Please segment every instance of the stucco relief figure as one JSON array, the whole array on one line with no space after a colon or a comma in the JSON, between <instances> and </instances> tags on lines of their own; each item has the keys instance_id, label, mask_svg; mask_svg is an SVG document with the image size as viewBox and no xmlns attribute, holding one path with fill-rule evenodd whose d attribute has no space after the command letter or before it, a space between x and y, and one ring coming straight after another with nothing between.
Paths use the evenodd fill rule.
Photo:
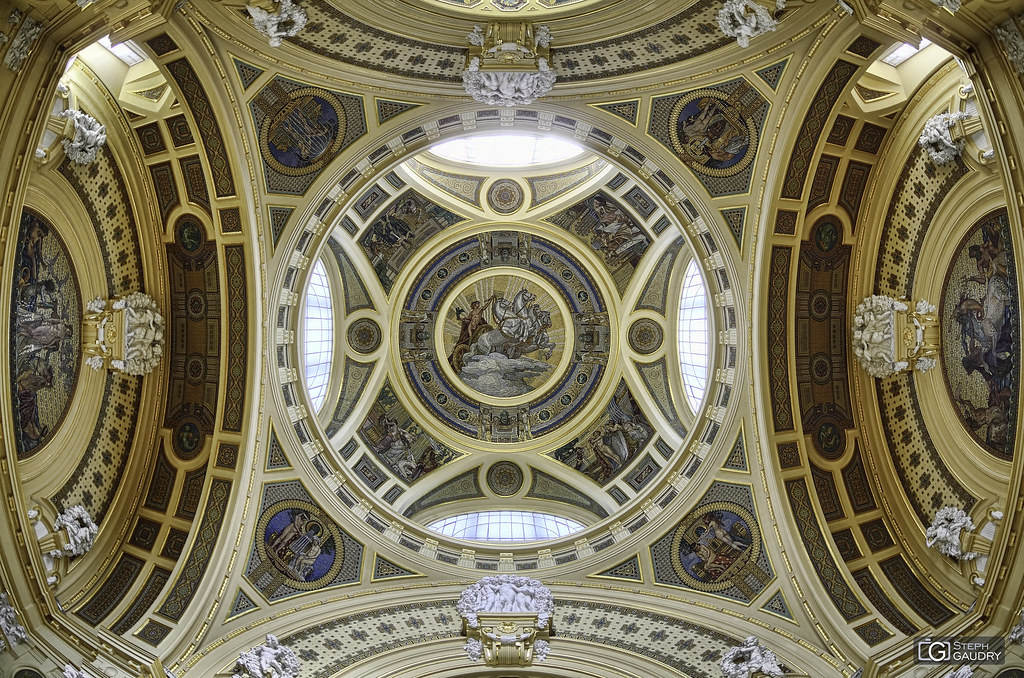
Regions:
<instances>
[{"instance_id":1,"label":"stucco relief figure","mask_svg":"<svg viewBox=\"0 0 1024 678\"><path fill-rule=\"evenodd\" d=\"M106 135L105 126L101 124L93 117L79 110L70 109L60 112L59 117L72 119L74 126L74 134L72 139L65 139L62 143L65 153L73 162L84 165L88 164L94 161L100 148L106 143Z\"/></svg>"},{"instance_id":2,"label":"stucco relief figure","mask_svg":"<svg viewBox=\"0 0 1024 678\"><path fill-rule=\"evenodd\" d=\"M750 39L768 32L776 31L777 22L768 10L752 0L726 0L718 15L718 23L721 30L726 36L736 38L738 45L745 48L749 46ZM786 7L786 0L776 0L775 8L778 12Z\"/></svg>"},{"instance_id":3,"label":"stucco relief figure","mask_svg":"<svg viewBox=\"0 0 1024 678\"><path fill-rule=\"evenodd\" d=\"M959 121L970 117L967 113L956 111L952 113L941 113L934 116L926 122L919 138L919 146L924 149L935 164L940 165L948 163L961 154L963 147L963 140L953 141L949 128Z\"/></svg>"},{"instance_id":4,"label":"stucco relief figure","mask_svg":"<svg viewBox=\"0 0 1024 678\"><path fill-rule=\"evenodd\" d=\"M777 658L771 650L761 645L758 638L754 636L749 636L742 645L730 649L722 658L720 665L724 678L749 678L762 675L774 678L784 678L785 675L778 663Z\"/></svg>"},{"instance_id":5,"label":"stucco relief figure","mask_svg":"<svg viewBox=\"0 0 1024 678\"><path fill-rule=\"evenodd\" d=\"M71 664L66 664L63 670L63 678L90 678L87 674L77 669Z\"/></svg>"},{"instance_id":6,"label":"stucco relief figure","mask_svg":"<svg viewBox=\"0 0 1024 678\"><path fill-rule=\"evenodd\" d=\"M534 72L522 71L491 71L481 70L481 57L474 57L462 74L465 91L475 100L490 105L497 105L510 107L527 105L551 91L557 77L545 58L538 57L537 62L538 70Z\"/></svg>"},{"instance_id":7,"label":"stucco relief figure","mask_svg":"<svg viewBox=\"0 0 1024 678\"><path fill-rule=\"evenodd\" d=\"M279 0L279 2L260 2L246 5L246 9L252 18L255 29L269 38L269 45L274 48L281 45L284 38L295 36L305 27L308 19L306 12L302 7L290 0Z\"/></svg>"},{"instance_id":8,"label":"stucco relief figure","mask_svg":"<svg viewBox=\"0 0 1024 678\"><path fill-rule=\"evenodd\" d=\"M98 527L92 520L88 511L82 505L72 505L58 515L53 525L55 531L63 529L66 534L66 541L62 550L51 550L48 554L54 558L85 555L92 547L95 538L98 533Z\"/></svg>"},{"instance_id":9,"label":"stucco relief figure","mask_svg":"<svg viewBox=\"0 0 1024 678\"><path fill-rule=\"evenodd\" d=\"M236 663L235 672L249 678L297 678L299 670L299 662L294 652L289 648L282 645L274 635L268 633L264 644L241 653Z\"/></svg>"},{"instance_id":10,"label":"stucco relief figure","mask_svg":"<svg viewBox=\"0 0 1024 678\"><path fill-rule=\"evenodd\" d=\"M554 601L550 590L537 580L514 575L500 575L482 579L464 590L457 604L457 610L471 628L477 628L479 624L478 617L480 613L494 612L501 613L537 613L537 628L542 629L546 628L554 611Z\"/></svg>"},{"instance_id":11,"label":"stucco relief figure","mask_svg":"<svg viewBox=\"0 0 1024 678\"><path fill-rule=\"evenodd\" d=\"M0 593L0 632L0 650L4 649L4 637L13 647L29 641L24 627L17 622L17 612L13 606L8 602L8 593Z\"/></svg>"},{"instance_id":12,"label":"stucco relief figure","mask_svg":"<svg viewBox=\"0 0 1024 678\"><path fill-rule=\"evenodd\" d=\"M895 361L895 319L893 312L899 310L906 311L908 306L890 297L879 295L873 295L863 300L857 307L854 314L852 334L854 354L868 373L877 378L883 378L895 373L900 368Z\"/></svg>"},{"instance_id":13,"label":"stucco relief figure","mask_svg":"<svg viewBox=\"0 0 1024 678\"><path fill-rule=\"evenodd\" d=\"M952 506L945 506L937 512L931 524L926 531L926 546L935 548L942 554L961 560L972 560L979 555L974 552L962 553L960 545L962 532L972 532L975 527L972 520L961 508Z\"/></svg>"}]
</instances>

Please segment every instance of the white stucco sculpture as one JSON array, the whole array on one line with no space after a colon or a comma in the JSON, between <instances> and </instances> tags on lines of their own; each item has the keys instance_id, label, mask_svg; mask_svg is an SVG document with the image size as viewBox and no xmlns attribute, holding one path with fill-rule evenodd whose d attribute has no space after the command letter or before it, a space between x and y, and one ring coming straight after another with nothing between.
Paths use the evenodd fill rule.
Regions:
<instances>
[{"instance_id":1,"label":"white stucco sculpture","mask_svg":"<svg viewBox=\"0 0 1024 678\"><path fill-rule=\"evenodd\" d=\"M63 670L63 678L90 678L87 674L77 669L71 664L66 664Z\"/></svg>"},{"instance_id":2,"label":"white stucco sculpture","mask_svg":"<svg viewBox=\"0 0 1024 678\"><path fill-rule=\"evenodd\" d=\"M462 76L465 90L474 100L491 105L497 105L509 107L527 105L551 91L556 80L556 76L544 58L538 58L538 70L534 72L512 71L481 71L480 57L474 57L468 68L464 70Z\"/></svg>"},{"instance_id":3,"label":"white stucco sculpture","mask_svg":"<svg viewBox=\"0 0 1024 678\"><path fill-rule=\"evenodd\" d=\"M873 295L864 299L855 309L852 326L852 344L853 352L859 363L874 378L884 378L911 368L925 372L935 367L939 349L936 307L925 300L920 300L912 312L905 301L882 295Z\"/></svg>"},{"instance_id":4,"label":"white stucco sculpture","mask_svg":"<svg viewBox=\"0 0 1024 678\"><path fill-rule=\"evenodd\" d=\"M13 606L9 602L7 593L0 593L0 632L0 651L5 647L5 640L12 646L17 646L28 641L26 629L17 622L17 612Z\"/></svg>"},{"instance_id":5,"label":"white stucco sculpture","mask_svg":"<svg viewBox=\"0 0 1024 678\"><path fill-rule=\"evenodd\" d=\"M971 519L961 508L953 506L945 506L937 512L931 524L926 531L926 546L935 548L942 554L961 560L972 560L979 555L973 552L962 553L960 545L962 532L971 532L976 527Z\"/></svg>"},{"instance_id":6,"label":"white stucco sculpture","mask_svg":"<svg viewBox=\"0 0 1024 678\"><path fill-rule=\"evenodd\" d=\"M960 9L961 5L961 0L930 0L937 6L947 10L952 13L954 13Z\"/></svg>"},{"instance_id":7,"label":"white stucco sculpture","mask_svg":"<svg viewBox=\"0 0 1024 678\"><path fill-rule=\"evenodd\" d=\"M1018 612L1017 623L1010 631L1007 638L1008 642L1018 644L1024 644L1024 608Z\"/></svg>"},{"instance_id":8,"label":"white stucco sculpture","mask_svg":"<svg viewBox=\"0 0 1024 678\"><path fill-rule=\"evenodd\" d=\"M941 113L934 116L926 122L918 141L920 147L924 149L935 164L940 165L950 162L962 153L963 147L963 140L954 141L950 132L950 127L960 120L966 119L969 115L960 111L955 111L951 113Z\"/></svg>"},{"instance_id":9,"label":"white stucco sculpture","mask_svg":"<svg viewBox=\"0 0 1024 678\"><path fill-rule=\"evenodd\" d=\"M249 650L241 653L236 663L235 672L248 678L296 678L299 670L299 662L294 652L289 648L282 645L274 635L267 634L265 644L256 646Z\"/></svg>"},{"instance_id":10,"label":"white stucco sculpture","mask_svg":"<svg viewBox=\"0 0 1024 678\"><path fill-rule=\"evenodd\" d=\"M74 134L72 139L65 139L62 143L65 153L69 159L79 164L86 165L94 161L100 148L106 143L106 128L91 116L79 110L68 109L60 112L59 117L72 119L74 126Z\"/></svg>"},{"instance_id":11,"label":"white stucco sculpture","mask_svg":"<svg viewBox=\"0 0 1024 678\"><path fill-rule=\"evenodd\" d=\"M51 550L48 554L54 558L85 555L92 547L95 538L98 533L98 526L94 523L86 509L80 505L72 505L58 515L53 525L55 532L62 529L66 532L67 538L62 549Z\"/></svg>"},{"instance_id":12,"label":"white stucco sculpture","mask_svg":"<svg viewBox=\"0 0 1024 678\"><path fill-rule=\"evenodd\" d=\"M537 628L546 629L554 611L554 601L550 590L537 580L509 574L484 578L464 590L457 604L457 609L462 617L466 619L469 627L478 628L478 614L489 612L516 612L537 614Z\"/></svg>"},{"instance_id":13,"label":"white stucco sculpture","mask_svg":"<svg viewBox=\"0 0 1024 678\"><path fill-rule=\"evenodd\" d=\"M145 376L159 364L162 357L165 338L165 322L154 299L143 292L134 292L111 302L100 298L93 299L86 304L86 314L83 324L83 345L87 356L85 362L94 369L100 369L109 361L110 367L135 376Z\"/></svg>"},{"instance_id":14,"label":"white stucco sculpture","mask_svg":"<svg viewBox=\"0 0 1024 678\"><path fill-rule=\"evenodd\" d=\"M996 36L1001 44L1007 57L1014 69L1018 73L1024 73L1024 39L1013 18L1010 18L995 27L994 31Z\"/></svg>"},{"instance_id":15,"label":"white stucco sculpture","mask_svg":"<svg viewBox=\"0 0 1024 678\"><path fill-rule=\"evenodd\" d=\"M944 678L973 678L973 669L969 666L964 666L956 670L951 671L946 674Z\"/></svg>"},{"instance_id":16,"label":"white stucco sculpture","mask_svg":"<svg viewBox=\"0 0 1024 678\"><path fill-rule=\"evenodd\" d=\"M784 678L784 674L773 652L760 644L759 639L754 636L749 636L742 645L731 648L722 658L720 665L724 678L750 678L755 675L763 675L775 678Z\"/></svg>"},{"instance_id":17,"label":"white stucco sculpture","mask_svg":"<svg viewBox=\"0 0 1024 678\"><path fill-rule=\"evenodd\" d=\"M726 36L736 38L738 45L744 48L749 47L750 39L765 33L775 31L777 27L777 21L767 9L753 0L725 0L717 18L719 27ZM786 0L776 0L775 5L776 12L786 8Z\"/></svg>"},{"instance_id":18,"label":"white stucco sculpture","mask_svg":"<svg viewBox=\"0 0 1024 678\"><path fill-rule=\"evenodd\" d=\"M247 4L246 8L253 21L254 28L269 38L269 46L276 47L281 45L284 38L295 36L304 28L308 20L308 16L303 8L291 0L280 0L276 5L269 8L253 4Z\"/></svg>"},{"instance_id":19,"label":"white stucco sculpture","mask_svg":"<svg viewBox=\"0 0 1024 678\"><path fill-rule=\"evenodd\" d=\"M43 23L31 18L25 19L10 45L4 59L5 65L12 71L16 73L21 69L29 54L33 45L43 29ZM15 18L15 9L11 14L9 22L13 25L22 19L20 13Z\"/></svg>"}]
</instances>

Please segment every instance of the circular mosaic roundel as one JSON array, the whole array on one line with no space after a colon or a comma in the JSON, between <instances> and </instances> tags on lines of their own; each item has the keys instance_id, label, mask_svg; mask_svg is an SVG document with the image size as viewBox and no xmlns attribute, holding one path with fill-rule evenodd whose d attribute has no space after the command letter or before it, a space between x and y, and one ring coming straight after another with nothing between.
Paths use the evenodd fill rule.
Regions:
<instances>
[{"instance_id":1,"label":"circular mosaic roundel","mask_svg":"<svg viewBox=\"0 0 1024 678\"><path fill-rule=\"evenodd\" d=\"M602 292L578 259L555 243L516 231L493 230L452 243L421 269L417 277L410 281L398 323L396 344L410 396L418 399L442 424L471 439L507 443L536 439L565 425L590 401L603 377L613 345L609 317Z\"/></svg>"},{"instance_id":2,"label":"circular mosaic roundel","mask_svg":"<svg viewBox=\"0 0 1024 678\"><path fill-rule=\"evenodd\" d=\"M339 151L343 142L346 119L343 105L333 93L314 87L301 87L290 92L280 102L280 107L266 115L259 126L260 146L263 158L271 168L286 176L302 176L321 170Z\"/></svg>"},{"instance_id":3,"label":"circular mosaic roundel","mask_svg":"<svg viewBox=\"0 0 1024 678\"><path fill-rule=\"evenodd\" d=\"M506 215L516 212L523 205L525 194L520 184L510 179L500 179L493 182L488 191L487 196L488 203L492 209L499 214Z\"/></svg>"},{"instance_id":4,"label":"circular mosaic roundel","mask_svg":"<svg viewBox=\"0 0 1024 678\"><path fill-rule=\"evenodd\" d=\"M757 562L761 549L761 534L757 521L747 508L733 502L721 501L703 505L689 515L677 528L673 538L671 554L672 567L676 574L686 585L703 592L718 592L729 588L757 569Z\"/></svg>"},{"instance_id":5,"label":"circular mosaic roundel","mask_svg":"<svg viewBox=\"0 0 1024 678\"><path fill-rule=\"evenodd\" d=\"M172 448L178 458L184 461L188 461L197 457L204 447L205 435L194 419L188 418L178 424L172 434Z\"/></svg>"},{"instance_id":6,"label":"circular mosaic roundel","mask_svg":"<svg viewBox=\"0 0 1024 678\"><path fill-rule=\"evenodd\" d=\"M735 175L750 165L756 152L758 133L755 121L743 112L725 91L705 89L693 92L682 97L674 104L670 116L670 136L673 149L680 157L706 175L722 177Z\"/></svg>"},{"instance_id":7,"label":"circular mosaic roundel","mask_svg":"<svg viewBox=\"0 0 1024 678\"><path fill-rule=\"evenodd\" d=\"M631 348L639 354L646 355L653 353L660 348L663 342L664 336L663 330L659 323L653 320L644 318L636 321L631 325L628 334L628 338Z\"/></svg>"},{"instance_id":8,"label":"circular mosaic roundel","mask_svg":"<svg viewBox=\"0 0 1024 678\"><path fill-rule=\"evenodd\" d=\"M357 352L363 354L368 354L372 353L380 346L382 339L382 332L380 327L377 322L369 318L363 318L353 321L349 327L347 334L349 345Z\"/></svg>"},{"instance_id":9,"label":"circular mosaic roundel","mask_svg":"<svg viewBox=\"0 0 1024 678\"><path fill-rule=\"evenodd\" d=\"M516 494L522 488L524 481L524 475L521 469L517 464L506 461L499 461L488 468L486 475L486 481L489 488L495 494L502 497L508 497Z\"/></svg>"},{"instance_id":10,"label":"circular mosaic roundel","mask_svg":"<svg viewBox=\"0 0 1024 678\"><path fill-rule=\"evenodd\" d=\"M337 526L313 503L292 498L273 504L260 516L257 527L256 548L264 570L273 577L281 578L289 587L304 591L316 590L336 578L344 563L344 544Z\"/></svg>"}]
</instances>

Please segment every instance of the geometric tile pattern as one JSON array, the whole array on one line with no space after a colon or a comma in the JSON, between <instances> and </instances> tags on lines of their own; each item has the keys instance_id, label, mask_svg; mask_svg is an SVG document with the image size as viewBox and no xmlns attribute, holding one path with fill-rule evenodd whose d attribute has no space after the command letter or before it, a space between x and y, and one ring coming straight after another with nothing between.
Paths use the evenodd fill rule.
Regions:
<instances>
[{"instance_id":1,"label":"geometric tile pattern","mask_svg":"<svg viewBox=\"0 0 1024 678\"><path fill-rule=\"evenodd\" d=\"M794 619L791 611L781 590L779 590L759 609L791 620Z\"/></svg>"},{"instance_id":2,"label":"geometric tile pattern","mask_svg":"<svg viewBox=\"0 0 1024 678\"><path fill-rule=\"evenodd\" d=\"M591 601L560 598L552 622L560 638L619 648L665 665L672 673L701 678L718 675L718 662L729 648L739 644L739 640L696 623L691 619L662 615L627 606L602 605ZM381 608L370 605L368 611L330 619L282 637L279 641L301 656L313 658L302 678L331 678L353 664L396 648L448 639L454 645L460 637L462 621L453 598Z\"/></svg>"},{"instance_id":3,"label":"geometric tile pattern","mask_svg":"<svg viewBox=\"0 0 1024 678\"><path fill-rule=\"evenodd\" d=\"M350 314L356 311L367 309L374 310L375 307L365 285L343 246L335 238L329 238L328 245L333 254L341 274L343 292L345 304L345 313Z\"/></svg>"},{"instance_id":4,"label":"geometric tile pattern","mask_svg":"<svg viewBox=\"0 0 1024 678\"><path fill-rule=\"evenodd\" d=\"M597 159L587 165L552 174L525 177L530 189L531 199L529 207L533 208L553 200L567 193L595 176L608 165L604 159Z\"/></svg>"},{"instance_id":5,"label":"geometric tile pattern","mask_svg":"<svg viewBox=\"0 0 1024 678\"><path fill-rule=\"evenodd\" d=\"M640 100L635 98L634 100L614 102L599 104L588 104L591 106L607 112L620 118L636 127L638 120Z\"/></svg>"},{"instance_id":6,"label":"geometric tile pattern","mask_svg":"<svg viewBox=\"0 0 1024 678\"><path fill-rule=\"evenodd\" d=\"M276 248L285 225L295 208L289 207L279 207L271 206L269 209L271 230L273 238L273 243Z\"/></svg>"},{"instance_id":7,"label":"geometric tile pattern","mask_svg":"<svg viewBox=\"0 0 1024 678\"><path fill-rule=\"evenodd\" d=\"M237 74L244 90L248 89L251 85L264 71L264 70L233 57L232 60L235 66Z\"/></svg>"},{"instance_id":8,"label":"geometric tile pattern","mask_svg":"<svg viewBox=\"0 0 1024 678\"><path fill-rule=\"evenodd\" d=\"M122 552L120 559L109 576L100 588L87 603L74 613L92 626L98 625L124 598L128 593L141 572L146 561Z\"/></svg>"},{"instance_id":9,"label":"geometric tile pattern","mask_svg":"<svg viewBox=\"0 0 1024 678\"><path fill-rule=\"evenodd\" d=\"M557 478L531 466L531 484L525 497L565 503L584 509L602 518L608 517L608 513L600 504L591 498L588 494Z\"/></svg>"},{"instance_id":10,"label":"geometric tile pattern","mask_svg":"<svg viewBox=\"0 0 1024 678\"><path fill-rule=\"evenodd\" d=\"M749 471L747 459L744 447L744 440L741 432L737 438L722 468L744 472Z\"/></svg>"},{"instance_id":11,"label":"geometric tile pattern","mask_svg":"<svg viewBox=\"0 0 1024 678\"><path fill-rule=\"evenodd\" d=\"M212 107L195 71L185 58L166 64L167 69L175 80L183 96L183 101L189 106L200 132L212 177L216 196L221 197L235 195L235 184L221 131Z\"/></svg>"},{"instance_id":12,"label":"geometric tile pattern","mask_svg":"<svg viewBox=\"0 0 1024 678\"><path fill-rule=\"evenodd\" d=\"M194 597L208 565L221 530L221 526L225 517L231 490L231 481L219 478L212 478L207 504L201 519L192 548L171 590L159 609L158 613L175 621L179 620Z\"/></svg>"},{"instance_id":13,"label":"geometric tile pattern","mask_svg":"<svg viewBox=\"0 0 1024 678\"><path fill-rule=\"evenodd\" d=\"M638 555L636 554L629 559L591 576L596 577L619 579L643 583L643 578Z\"/></svg>"},{"instance_id":14,"label":"geometric tile pattern","mask_svg":"<svg viewBox=\"0 0 1024 678\"><path fill-rule=\"evenodd\" d=\"M402 567L387 559L375 553L371 581L387 579L423 576L419 574Z\"/></svg>"},{"instance_id":15,"label":"geometric tile pattern","mask_svg":"<svg viewBox=\"0 0 1024 678\"><path fill-rule=\"evenodd\" d=\"M938 627L957 614L948 608L936 597L929 591L913 572L902 555L898 554L878 564L896 591L911 608L926 621L933 626Z\"/></svg>"},{"instance_id":16,"label":"geometric tile pattern","mask_svg":"<svg viewBox=\"0 0 1024 678\"><path fill-rule=\"evenodd\" d=\"M384 99L375 98L376 110L378 125L382 125L387 121L398 115L407 111L412 110L421 106L421 104L410 103Z\"/></svg>"},{"instance_id":17,"label":"geometric tile pattern","mask_svg":"<svg viewBox=\"0 0 1024 678\"><path fill-rule=\"evenodd\" d=\"M743 233L745 223L746 207L738 207L719 210L736 241L738 247L742 246Z\"/></svg>"},{"instance_id":18,"label":"geometric tile pattern","mask_svg":"<svg viewBox=\"0 0 1024 678\"><path fill-rule=\"evenodd\" d=\"M832 557L814 513L805 478L796 478L786 482L786 490L794 517L809 558L815 569L822 585L841 615L848 621L864 616L868 612L857 598L844 579L841 571Z\"/></svg>"},{"instance_id":19,"label":"geometric tile pattern","mask_svg":"<svg viewBox=\"0 0 1024 678\"><path fill-rule=\"evenodd\" d=\"M781 194L782 198L799 200L803 192L805 179L810 165L810 160L826 122L835 104L846 89L846 85L857 70L857 66L839 59L834 65L826 77L810 106L802 124L799 135L790 156Z\"/></svg>"},{"instance_id":20,"label":"geometric tile pattern","mask_svg":"<svg viewBox=\"0 0 1024 678\"><path fill-rule=\"evenodd\" d=\"M788 63L788 57L786 59L764 68L755 71L756 75L772 88L772 90L777 91L779 82L784 71Z\"/></svg>"},{"instance_id":21,"label":"geometric tile pattern","mask_svg":"<svg viewBox=\"0 0 1024 678\"><path fill-rule=\"evenodd\" d=\"M854 452L848 464L842 470L842 477L851 506L855 513L859 514L876 508L876 504L871 486L867 477L866 470L857 444L855 444Z\"/></svg>"},{"instance_id":22,"label":"geometric tile pattern","mask_svg":"<svg viewBox=\"0 0 1024 678\"><path fill-rule=\"evenodd\" d=\"M666 357L664 355L652 363L641 363L632 361L639 374L644 385L651 394L657 406L673 429L682 437L686 436L687 430L681 420L675 406L675 401L671 396L669 377L670 372Z\"/></svg>"},{"instance_id":23,"label":"geometric tile pattern","mask_svg":"<svg viewBox=\"0 0 1024 678\"><path fill-rule=\"evenodd\" d=\"M269 443L265 467L267 471L290 468L292 467L277 436L273 428L270 429L270 441Z\"/></svg>"},{"instance_id":24,"label":"geometric tile pattern","mask_svg":"<svg viewBox=\"0 0 1024 678\"><path fill-rule=\"evenodd\" d=\"M647 281L639 297L635 310L651 310L665 316L667 312L668 294L671 273L674 268L674 263L683 245L683 238L678 238L670 244L654 267L652 271L647 277Z\"/></svg>"},{"instance_id":25,"label":"geometric tile pattern","mask_svg":"<svg viewBox=\"0 0 1024 678\"><path fill-rule=\"evenodd\" d=\"M918 632L919 628L906 617L886 594L879 584L869 568L863 568L852 573L853 577L872 605L895 627L902 633L909 636Z\"/></svg>"},{"instance_id":26,"label":"geometric tile pattern","mask_svg":"<svg viewBox=\"0 0 1024 678\"><path fill-rule=\"evenodd\" d=\"M161 567L154 567L146 582L142 587L137 597L123 614L110 628L114 634L123 634L127 632L137 623L156 600L163 588L169 580L171 575L170 571Z\"/></svg>"},{"instance_id":27,"label":"geometric tile pattern","mask_svg":"<svg viewBox=\"0 0 1024 678\"><path fill-rule=\"evenodd\" d=\"M853 628L858 635L864 642L871 646L877 645L894 636L876 620L871 621Z\"/></svg>"},{"instance_id":28,"label":"geometric tile pattern","mask_svg":"<svg viewBox=\"0 0 1024 678\"><path fill-rule=\"evenodd\" d=\"M248 596L242 589L238 589L236 596L229 613L227 619L232 619L259 607L259 605Z\"/></svg>"},{"instance_id":29,"label":"geometric tile pattern","mask_svg":"<svg viewBox=\"0 0 1024 678\"><path fill-rule=\"evenodd\" d=\"M775 431L793 430L793 418L791 403L788 356L787 330L788 326L788 303L789 281L792 250L787 247L773 246L771 250L768 301L769 322L768 327L768 359L771 388L772 414Z\"/></svg>"},{"instance_id":30,"label":"geometric tile pattern","mask_svg":"<svg viewBox=\"0 0 1024 678\"><path fill-rule=\"evenodd\" d=\"M224 258L226 279L228 312L227 318L228 332L228 350L225 385L225 400L221 426L224 431L241 431L243 421L246 398L246 387L248 340L248 313L245 254L242 245L231 245L224 248Z\"/></svg>"}]
</instances>

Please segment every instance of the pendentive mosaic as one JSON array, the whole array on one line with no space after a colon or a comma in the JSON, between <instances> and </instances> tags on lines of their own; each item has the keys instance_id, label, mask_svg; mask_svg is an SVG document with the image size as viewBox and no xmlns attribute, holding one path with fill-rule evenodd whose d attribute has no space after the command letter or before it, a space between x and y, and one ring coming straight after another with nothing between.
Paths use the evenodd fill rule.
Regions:
<instances>
[{"instance_id":1,"label":"pendentive mosaic","mask_svg":"<svg viewBox=\"0 0 1024 678\"><path fill-rule=\"evenodd\" d=\"M262 493L255 537L244 577L270 602L303 592L319 590L359 581L363 546L337 525L320 506L316 504L299 481L264 484Z\"/></svg>"}]
</instances>

